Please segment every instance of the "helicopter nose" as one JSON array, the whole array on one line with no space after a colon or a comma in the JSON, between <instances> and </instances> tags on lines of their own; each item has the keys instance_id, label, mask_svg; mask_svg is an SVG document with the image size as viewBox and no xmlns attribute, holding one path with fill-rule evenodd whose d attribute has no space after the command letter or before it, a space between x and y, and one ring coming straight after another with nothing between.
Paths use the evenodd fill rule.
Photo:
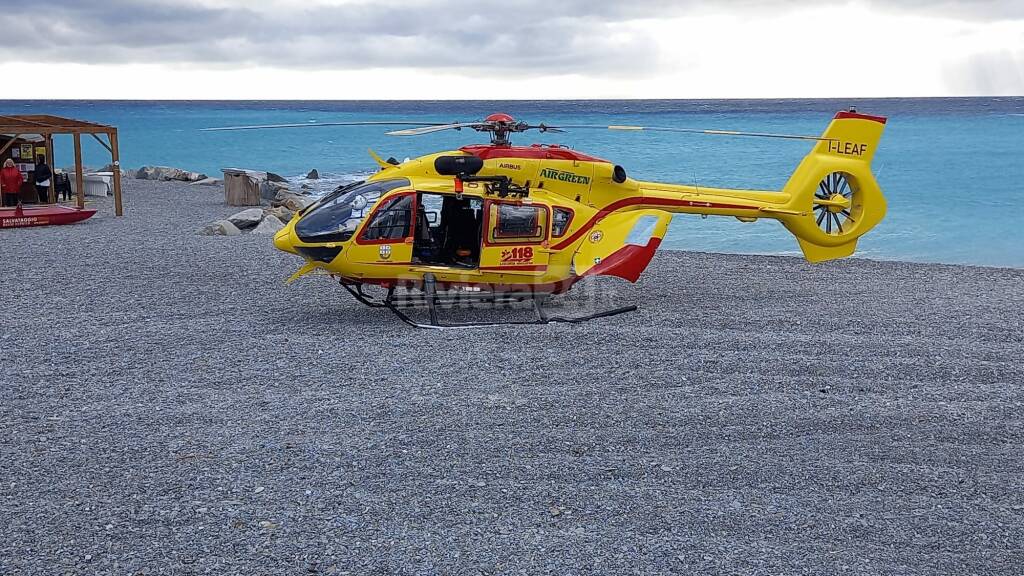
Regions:
<instances>
[{"instance_id":1,"label":"helicopter nose","mask_svg":"<svg viewBox=\"0 0 1024 576\"><path fill-rule=\"evenodd\" d=\"M282 251L294 254L298 254L295 245L297 240L294 234L294 230L293 226L289 225L276 233L273 239L274 245L276 248Z\"/></svg>"}]
</instances>

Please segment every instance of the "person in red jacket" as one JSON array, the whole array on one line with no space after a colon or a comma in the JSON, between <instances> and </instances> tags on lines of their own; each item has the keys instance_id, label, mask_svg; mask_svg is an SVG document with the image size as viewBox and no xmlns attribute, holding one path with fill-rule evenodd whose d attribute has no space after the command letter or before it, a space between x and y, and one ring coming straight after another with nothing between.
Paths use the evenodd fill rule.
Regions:
<instances>
[{"instance_id":1,"label":"person in red jacket","mask_svg":"<svg viewBox=\"0 0 1024 576\"><path fill-rule=\"evenodd\" d=\"M21 173L14 163L12 159L8 159L4 162L2 170L0 170L0 193L2 193L2 202L3 206L16 206L20 200L20 192L23 182L23 178Z\"/></svg>"}]
</instances>

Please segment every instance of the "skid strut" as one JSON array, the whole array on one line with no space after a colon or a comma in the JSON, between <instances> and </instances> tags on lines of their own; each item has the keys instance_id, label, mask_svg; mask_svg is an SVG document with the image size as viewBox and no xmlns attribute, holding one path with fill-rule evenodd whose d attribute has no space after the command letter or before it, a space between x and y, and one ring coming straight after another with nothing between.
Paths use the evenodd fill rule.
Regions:
<instances>
[{"instance_id":1,"label":"skid strut","mask_svg":"<svg viewBox=\"0 0 1024 576\"><path fill-rule=\"evenodd\" d=\"M633 305L611 309L587 315L569 317L548 315L543 306L549 294L543 293L502 293L492 292L476 294L472 293L460 294L455 298L443 296L438 292L436 278L431 274L425 274L423 281L421 294L397 296L395 287L389 287L383 299L378 299L365 293L362 284L341 280L341 284L356 300L372 308L386 308L396 315L401 321L416 328L429 329L469 328L511 325L541 325L553 323L579 323L629 312L637 310L637 306ZM439 320L438 309L445 305L460 303L510 304L530 300L536 319L532 320L488 322L468 322L446 323ZM427 307L430 323L426 324L414 321L402 309Z\"/></svg>"}]
</instances>

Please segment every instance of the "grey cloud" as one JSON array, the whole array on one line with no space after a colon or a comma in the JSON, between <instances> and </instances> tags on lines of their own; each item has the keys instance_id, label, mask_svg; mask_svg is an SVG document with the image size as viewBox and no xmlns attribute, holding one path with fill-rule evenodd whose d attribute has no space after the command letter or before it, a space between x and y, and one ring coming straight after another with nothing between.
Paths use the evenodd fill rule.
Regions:
<instances>
[{"instance_id":1,"label":"grey cloud","mask_svg":"<svg viewBox=\"0 0 1024 576\"><path fill-rule=\"evenodd\" d=\"M984 21L1001 20L1015 20L1024 19L1024 1L1020 0L875 0L871 3L880 8L926 15L937 15Z\"/></svg>"},{"instance_id":2,"label":"grey cloud","mask_svg":"<svg viewBox=\"0 0 1024 576\"><path fill-rule=\"evenodd\" d=\"M946 72L946 80L951 90L955 93L971 95L979 94L992 95L1017 95L1024 94L1024 49L1017 52L1005 51L973 55L962 61L949 66Z\"/></svg>"},{"instance_id":3,"label":"grey cloud","mask_svg":"<svg viewBox=\"0 0 1024 576\"><path fill-rule=\"evenodd\" d=\"M286 10L261 8L218 8L196 3L172 3L167 0L84 2L72 0L36 1L31 12L0 11L0 30L5 31L0 56L7 60L96 63L164 63L239 66L259 65L314 69L342 69L410 66L497 74L526 71L604 74L617 77L647 74L656 68L659 60L654 41L628 27L631 20L726 10L742 10L745 15L783 11L813 4L810 0L727 0L710 5L698 0L528 0L517 2L490 0L438 0L404 5L396 0L353 5ZM915 0L873 1L881 9L988 19L1024 18L1024 0L935 1Z\"/></svg>"},{"instance_id":4,"label":"grey cloud","mask_svg":"<svg viewBox=\"0 0 1024 576\"><path fill-rule=\"evenodd\" d=\"M511 7L510 3L451 0L411 7L360 5L277 12L260 11L249 8L224 9L195 5L173 6L163 3L136 3L118 0L87 8L76 2L47 2L35 12L39 18L26 18L24 14L0 13L0 26L6 37L0 52L5 58L98 63L176 62L221 65L271 65L305 68L335 69L373 67L426 66L438 68L518 70L527 69L577 71L606 66L613 70L636 73L644 69L654 48L651 39L617 29L616 10L578 16L572 4L536 1ZM624 34L619 42L608 43L609 34Z\"/></svg>"}]
</instances>

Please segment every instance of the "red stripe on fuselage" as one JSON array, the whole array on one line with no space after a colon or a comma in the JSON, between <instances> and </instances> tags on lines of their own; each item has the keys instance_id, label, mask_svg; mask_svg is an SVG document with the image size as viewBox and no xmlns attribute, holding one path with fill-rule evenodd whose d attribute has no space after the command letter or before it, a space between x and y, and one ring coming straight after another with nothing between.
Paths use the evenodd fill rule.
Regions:
<instances>
[{"instance_id":1,"label":"red stripe on fuselage","mask_svg":"<svg viewBox=\"0 0 1024 576\"><path fill-rule=\"evenodd\" d=\"M640 205L645 206L680 206L725 209L758 210L756 206L721 204L707 202L686 200L678 200L663 198L632 197L614 202L601 210L570 236L552 247L555 250L560 250L572 244L588 231L601 219L605 217L610 213L624 207Z\"/></svg>"},{"instance_id":2,"label":"red stripe on fuselage","mask_svg":"<svg viewBox=\"0 0 1024 576\"><path fill-rule=\"evenodd\" d=\"M543 265L509 265L507 266L499 266L479 267L479 270L484 271L508 271L512 272L519 271L546 271L549 266Z\"/></svg>"}]
</instances>

